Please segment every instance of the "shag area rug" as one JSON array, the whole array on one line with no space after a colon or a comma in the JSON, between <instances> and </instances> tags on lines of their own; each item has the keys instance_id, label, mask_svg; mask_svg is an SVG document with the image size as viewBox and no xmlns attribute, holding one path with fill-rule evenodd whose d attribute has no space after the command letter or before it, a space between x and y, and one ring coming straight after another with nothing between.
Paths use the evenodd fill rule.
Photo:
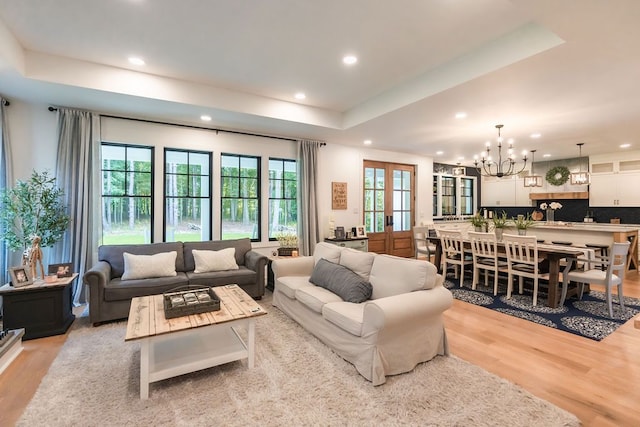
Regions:
<instances>
[{"instance_id":1,"label":"shag area rug","mask_svg":"<svg viewBox=\"0 0 640 427\"><path fill-rule=\"evenodd\" d=\"M67 340L19 422L19 426L135 426L139 425L200 426L348 426L375 425L394 426L405 425L438 426L576 426L580 424L575 416L484 370L455 357L438 357L417 367L410 373L389 377L384 385L375 387L358 374L352 366L270 304L270 297L261 302L270 314L257 319L257 351L255 368L248 371L246 361L239 361L151 384L149 401L139 400L139 345L134 342L124 342L125 322L90 327L87 318L77 319Z\"/></svg>"},{"instance_id":2,"label":"shag area rug","mask_svg":"<svg viewBox=\"0 0 640 427\"><path fill-rule=\"evenodd\" d=\"M550 327L599 341L606 337L640 312L640 299L624 297L624 310L619 306L617 294L613 294L613 318L609 317L605 293L593 290L589 293L584 293L581 301L575 296L566 299L564 305L556 308L551 308L546 305L547 297L547 292L542 282L539 286L537 306L533 306L532 289L532 283L528 288L526 280L523 295L519 294L515 284L511 299L507 299L506 283L500 281L497 295L493 296L493 282L490 276L489 287L484 287L484 275L482 275L476 290L472 290L472 279L466 280L469 274L465 273L465 282L463 287L459 287L459 279L455 279L453 273L448 273L444 284L452 293L456 299L484 307Z\"/></svg>"}]
</instances>

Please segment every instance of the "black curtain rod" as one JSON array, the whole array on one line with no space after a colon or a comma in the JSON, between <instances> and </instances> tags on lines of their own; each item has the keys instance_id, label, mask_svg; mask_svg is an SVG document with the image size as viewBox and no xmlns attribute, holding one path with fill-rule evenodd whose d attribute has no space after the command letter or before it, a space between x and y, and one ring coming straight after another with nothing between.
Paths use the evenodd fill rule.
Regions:
<instances>
[{"instance_id":1,"label":"black curtain rod","mask_svg":"<svg viewBox=\"0 0 640 427\"><path fill-rule=\"evenodd\" d=\"M169 125L187 128L216 131L214 132L224 132L234 134L267 138L294 142L298 139L291 138L268 135L252 133L250 132L238 131L222 129L212 128L201 126L166 122L147 119L143 119L101 114L101 117L129 120L147 123ZM52 112L59 109L49 105L48 110ZM323 141L320 146L324 146L327 144Z\"/></svg>"}]
</instances>

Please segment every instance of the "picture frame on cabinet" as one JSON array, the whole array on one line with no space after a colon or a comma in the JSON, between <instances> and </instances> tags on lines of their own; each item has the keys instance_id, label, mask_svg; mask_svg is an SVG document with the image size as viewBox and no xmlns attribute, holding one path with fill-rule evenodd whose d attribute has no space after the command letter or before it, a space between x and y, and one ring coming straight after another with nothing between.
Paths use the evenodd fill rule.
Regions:
<instances>
[{"instance_id":1,"label":"picture frame on cabinet","mask_svg":"<svg viewBox=\"0 0 640 427\"><path fill-rule=\"evenodd\" d=\"M10 267L9 272L11 283L14 288L21 287L29 285L33 283L33 279L30 275L29 269L24 266L19 266L15 267Z\"/></svg>"},{"instance_id":2,"label":"picture frame on cabinet","mask_svg":"<svg viewBox=\"0 0 640 427\"><path fill-rule=\"evenodd\" d=\"M360 225L356 227L356 233L355 237L361 238L366 237L366 231L364 225Z\"/></svg>"},{"instance_id":3,"label":"picture frame on cabinet","mask_svg":"<svg viewBox=\"0 0 640 427\"><path fill-rule=\"evenodd\" d=\"M341 240L345 239L346 233L345 235L345 230L343 226L337 226L335 229L335 238L339 240Z\"/></svg>"}]
</instances>

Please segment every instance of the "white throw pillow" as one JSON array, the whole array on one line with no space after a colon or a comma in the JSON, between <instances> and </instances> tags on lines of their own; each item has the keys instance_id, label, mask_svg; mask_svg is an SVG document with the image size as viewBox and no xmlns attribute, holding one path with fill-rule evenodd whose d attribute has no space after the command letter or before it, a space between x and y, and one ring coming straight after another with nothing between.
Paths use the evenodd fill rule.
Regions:
<instances>
[{"instance_id":1,"label":"white throw pillow","mask_svg":"<svg viewBox=\"0 0 640 427\"><path fill-rule=\"evenodd\" d=\"M370 275L370 282L373 288L371 299L376 299L415 291L423 289L435 279L435 275L427 281L431 264L421 260L404 258L388 255L376 255L372 267Z\"/></svg>"},{"instance_id":2,"label":"white throw pillow","mask_svg":"<svg viewBox=\"0 0 640 427\"><path fill-rule=\"evenodd\" d=\"M228 248L216 251L210 250L192 250L195 263L195 268L194 273L200 273L230 270L237 270L239 267L236 262L235 255L235 247Z\"/></svg>"},{"instance_id":3,"label":"white throw pillow","mask_svg":"<svg viewBox=\"0 0 640 427\"><path fill-rule=\"evenodd\" d=\"M125 252L123 253L124 261L124 272L122 276L122 280L144 279L149 278L177 276L175 266L177 255L175 250L170 252L164 252L152 255L136 255Z\"/></svg>"},{"instance_id":4,"label":"white throw pillow","mask_svg":"<svg viewBox=\"0 0 640 427\"><path fill-rule=\"evenodd\" d=\"M369 279L371 268L376 254L371 252L364 252L351 248L347 248L341 251L339 264L348 268L367 280Z\"/></svg>"},{"instance_id":5,"label":"white throw pillow","mask_svg":"<svg viewBox=\"0 0 640 427\"><path fill-rule=\"evenodd\" d=\"M314 259L314 266L321 259L326 259L326 260L337 264L340 260L341 253L343 249L342 247L325 242L320 242L316 244L313 255Z\"/></svg>"}]
</instances>

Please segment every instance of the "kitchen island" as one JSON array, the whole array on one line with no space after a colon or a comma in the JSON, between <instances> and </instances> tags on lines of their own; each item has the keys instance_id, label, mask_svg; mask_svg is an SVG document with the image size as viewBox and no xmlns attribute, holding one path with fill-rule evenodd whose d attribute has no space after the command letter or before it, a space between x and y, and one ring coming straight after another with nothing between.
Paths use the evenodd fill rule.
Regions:
<instances>
[{"instance_id":1,"label":"kitchen island","mask_svg":"<svg viewBox=\"0 0 640 427\"><path fill-rule=\"evenodd\" d=\"M627 270L638 270L638 232L640 225L628 224L565 222L558 221L551 223L538 221L528 229L527 235L534 235L539 239L549 243L556 241L568 242L575 246L583 246L587 244L600 244L610 246L615 242L631 242L627 265ZM469 221L444 221L435 223L435 229L454 230L459 230L465 233L473 228ZM503 232L511 234L518 234L515 226L507 226Z\"/></svg>"}]
</instances>

